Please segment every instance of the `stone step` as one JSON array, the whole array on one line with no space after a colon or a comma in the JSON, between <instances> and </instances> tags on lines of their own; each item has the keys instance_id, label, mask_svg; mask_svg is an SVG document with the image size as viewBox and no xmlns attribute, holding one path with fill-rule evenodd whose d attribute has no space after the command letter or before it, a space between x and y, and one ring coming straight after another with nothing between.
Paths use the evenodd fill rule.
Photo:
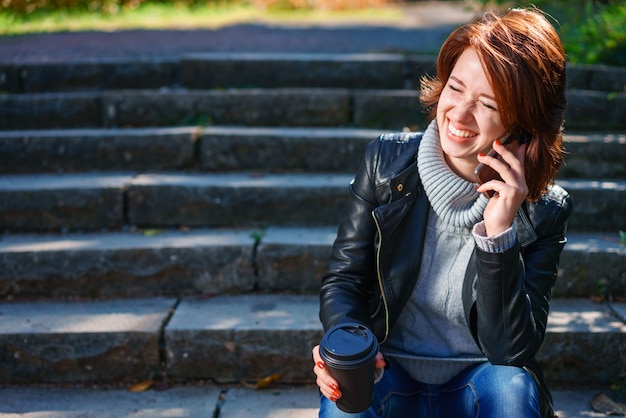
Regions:
<instances>
[{"instance_id":1,"label":"stone step","mask_svg":"<svg viewBox=\"0 0 626 418\"><path fill-rule=\"evenodd\" d=\"M80 382L134 382L157 376L161 368L161 345L163 327L177 303L176 299L154 298L150 299L79 302L50 302L0 303L0 356L3 360L0 370L0 382L5 383L57 383Z\"/></svg>"},{"instance_id":2,"label":"stone step","mask_svg":"<svg viewBox=\"0 0 626 418\"><path fill-rule=\"evenodd\" d=\"M294 226L335 225L339 222L348 193L348 185L353 175L345 173L300 173L278 174L254 173L196 173L174 172L138 174L132 173L109 172L100 173L0 175L0 229L8 231L95 230L103 228L120 228L128 224L144 228L216 226ZM626 180L605 180L563 179L559 181L571 194L576 206L569 223L571 231L611 231L626 230L626 198Z\"/></svg>"},{"instance_id":3,"label":"stone step","mask_svg":"<svg viewBox=\"0 0 626 418\"><path fill-rule=\"evenodd\" d=\"M75 418L96 417L100 418L139 417L172 417L180 418L195 417L240 418L261 417L270 418L318 418L319 392L315 385L288 385L277 383L259 391L244 385L189 384L172 386L165 389L159 388L142 392L132 392L125 388L114 388L104 389L83 387L73 388L59 388L28 386L19 386L0 388L0 397L3 401L3 416L9 418L16 417L43 418L52 417ZM604 413L594 412L589 403L600 391L611 392L600 386L587 386L582 388L552 390L554 405L559 418L573 418L606 417ZM611 394L618 402L622 399Z\"/></svg>"},{"instance_id":4,"label":"stone step","mask_svg":"<svg viewBox=\"0 0 626 418\"><path fill-rule=\"evenodd\" d=\"M278 372L283 383L312 383L311 348L321 340L322 331L318 315L318 296L268 294L174 299L165 298L80 302L29 302L0 304L0 356L3 360L0 378L2 383L102 383L142 381L166 376L175 381L211 379L219 383L254 381ZM584 299L553 299L545 341L537 356L548 380L555 384L579 382L583 375L587 385L606 384L626 375L626 325L616 313L626 314L626 305L618 303L596 304Z\"/></svg>"},{"instance_id":5,"label":"stone step","mask_svg":"<svg viewBox=\"0 0 626 418\"><path fill-rule=\"evenodd\" d=\"M366 128L399 130L405 127L424 129L425 115L419 104L417 90L397 89L299 88L275 88L192 90L176 88L156 90L112 90L100 92L70 92L15 94L0 96L0 130L32 129L204 125L286 126L299 127L331 127L348 126ZM610 93L587 90L570 90L567 95L566 128L573 131L620 131L626 129L626 93Z\"/></svg>"},{"instance_id":6,"label":"stone step","mask_svg":"<svg viewBox=\"0 0 626 418\"><path fill-rule=\"evenodd\" d=\"M144 298L142 297L235 294L255 291L267 293L316 294L336 235L336 227L296 228L271 228L264 229L210 229L172 230L50 235L4 235L0 241L0 295L1 300ZM553 291L554 297L612 299L626 297L626 247L620 243L618 235L569 233L559 267L559 276Z\"/></svg>"},{"instance_id":7,"label":"stone step","mask_svg":"<svg viewBox=\"0 0 626 418\"><path fill-rule=\"evenodd\" d=\"M178 170L196 166L198 160L194 148L202 131L199 127L182 127L178 128L96 129L36 130L12 131L0 131L0 155L2 162L0 173L21 173L19 174L107 171L148 170Z\"/></svg>"},{"instance_id":8,"label":"stone step","mask_svg":"<svg viewBox=\"0 0 626 418\"><path fill-rule=\"evenodd\" d=\"M20 93L153 88L183 86L188 88L271 87L321 87L418 89L421 76L435 74L436 55L417 55L408 50L407 53L356 53L348 54L326 53L263 53L239 52L191 53L176 57L159 56L151 57L104 58L77 60L37 62L3 62L0 58L0 88L11 93ZM623 87L626 82L626 70L618 67L591 65L569 64L567 71L568 86L573 89L595 90L611 92L623 91Z\"/></svg>"},{"instance_id":9,"label":"stone step","mask_svg":"<svg viewBox=\"0 0 626 418\"><path fill-rule=\"evenodd\" d=\"M163 171L190 169L212 172L239 171L294 172L339 172L354 173L361 159L367 144L381 134L384 130L340 128L223 127L182 127L177 128L77 129L52 130L0 131L0 155L4 155L0 173L23 173L111 171L138 170ZM562 178L626 178L626 135L618 133L567 133L564 140L567 153L561 172Z\"/></svg>"}]
</instances>

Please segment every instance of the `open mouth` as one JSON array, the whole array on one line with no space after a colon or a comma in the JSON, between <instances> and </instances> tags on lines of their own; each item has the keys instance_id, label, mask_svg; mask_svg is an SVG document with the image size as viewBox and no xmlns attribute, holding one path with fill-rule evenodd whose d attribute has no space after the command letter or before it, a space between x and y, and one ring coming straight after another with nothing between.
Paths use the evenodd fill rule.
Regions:
<instances>
[{"instance_id":1,"label":"open mouth","mask_svg":"<svg viewBox=\"0 0 626 418\"><path fill-rule=\"evenodd\" d=\"M471 138L477 136L478 134L474 132L462 130L460 130L456 128L449 122L448 123L448 132L455 136L465 138Z\"/></svg>"}]
</instances>

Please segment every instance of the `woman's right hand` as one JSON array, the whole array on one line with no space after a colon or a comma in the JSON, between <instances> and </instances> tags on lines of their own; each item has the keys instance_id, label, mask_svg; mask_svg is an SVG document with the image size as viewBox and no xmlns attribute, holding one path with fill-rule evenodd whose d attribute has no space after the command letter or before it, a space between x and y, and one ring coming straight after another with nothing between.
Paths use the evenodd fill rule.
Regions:
<instances>
[{"instance_id":1,"label":"woman's right hand","mask_svg":"<svg viewBox=\"0 0 626 418\"><path fill-rule=\"evenodd\" d=\"M317 377L316 383L319 387L322 394L335 403L342 395L337 382L328 372L325 367L325 364L322 360L319 354L319 344L312 349L313 358L315 365L313 371Z\"/></svg>"}]
</instances>

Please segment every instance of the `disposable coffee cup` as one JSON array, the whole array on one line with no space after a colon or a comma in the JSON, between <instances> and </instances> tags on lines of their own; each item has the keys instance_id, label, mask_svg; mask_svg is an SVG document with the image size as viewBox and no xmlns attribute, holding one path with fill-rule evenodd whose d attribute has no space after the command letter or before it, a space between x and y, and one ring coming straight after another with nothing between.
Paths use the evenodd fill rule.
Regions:
<instances>
[{"instance_id":1,"label":"disposable coffee cup","mask_svg":"<svg viewBox=\"0 0 626 418\"><path fill-rule=\"evenodd\" d=\"M324 335L320 344L319 351L321 357L324 362L329 373L338 382L342 395L337 401L336 404L340 410L350 413L356 413L364 411L371 406L374 383L375 359L379 349L378 343L374 335L365 326L355 323L344 323L329 329Z\"/></svg>"}]
</instances>

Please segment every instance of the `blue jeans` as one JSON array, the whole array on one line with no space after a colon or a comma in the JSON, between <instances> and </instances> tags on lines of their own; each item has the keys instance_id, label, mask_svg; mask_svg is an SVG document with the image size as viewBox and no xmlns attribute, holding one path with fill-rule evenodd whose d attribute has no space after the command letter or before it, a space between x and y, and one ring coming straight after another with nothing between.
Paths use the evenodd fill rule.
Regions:
<instances>
[{"instance_id":1,"label":"blue jeans","mask_svg":"<svg viewBox=\"0 0 626 418\"><path fill-rule=\"evenodd\" d=\"M338 409L334 402L322 396L319 418L377 418L382 417L393 418L435 418L503 417L524 418L540 417L540 410L538 390L534 380L524 369L510 366L496 366L489 363L484 363L464 371L446 383L437 385L421 383L413 380L396 364L392 363L392 367L386 370L382 378L374 387L373 403L369 409L361 413L353 414L346 413Z\"/></svg>"}]
</instances>

